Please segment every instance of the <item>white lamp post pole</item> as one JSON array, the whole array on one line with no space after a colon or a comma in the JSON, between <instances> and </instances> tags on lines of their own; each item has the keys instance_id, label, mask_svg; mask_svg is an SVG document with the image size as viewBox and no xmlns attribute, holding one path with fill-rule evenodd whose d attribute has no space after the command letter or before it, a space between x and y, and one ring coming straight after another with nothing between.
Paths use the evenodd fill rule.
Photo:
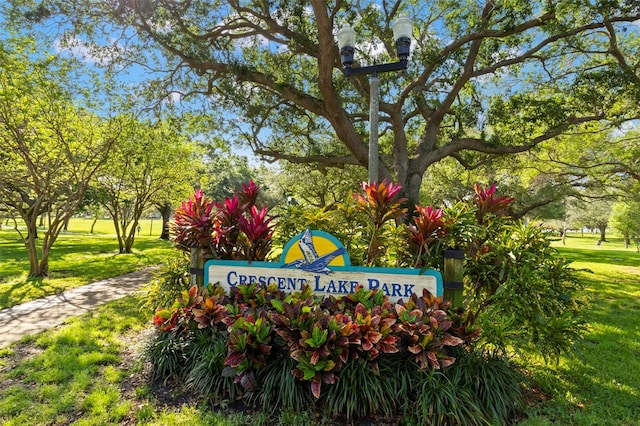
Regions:
<instances>
[{"instance_id":1,"label":"white lamp post pole","mask_svg":"<svg viewBox=\"0 0 640 426\"><path fill-rule=\"evenodd\" d=\"M379 83L378 73L402 70L407 68L410 49L410 40L413 23L407 16L400 16L394 23L392 27L396 44L396 51L399 61L391 63L381 64L375 63L371 66L353 68L355 39L355 30L348 24L342 27L337 34L337 39L341 55L341 61L344 67L343 74L347 76L356 75L370 74L370 109L369 113L370 129L368 165L369 179L370 184L378 181L379 158L378 136L379 114Z\"/></svg>"}]
</instances>

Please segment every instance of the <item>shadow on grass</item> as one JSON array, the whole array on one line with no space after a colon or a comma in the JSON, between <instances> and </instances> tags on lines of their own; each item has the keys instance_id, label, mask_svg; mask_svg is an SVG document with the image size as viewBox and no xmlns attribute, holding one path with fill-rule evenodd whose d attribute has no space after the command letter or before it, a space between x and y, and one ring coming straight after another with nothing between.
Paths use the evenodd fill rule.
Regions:
<instances>
[{"instance_id":1,"label":"shadow on grass","mask_svg":"<svg viewBox=\"0 0 640 426\"><path fill-rule=\"evenodd\" d=\"M1 259L17 259L9 262L0 262L0 309L12 306L31 300L59 293L64 290L141 269L147 266L157 265L163 262L167 254L173 251L169 242L153 237L145 237L137 238L133 248L133 254L118 254L118 242L114 236L98 236L74 234L69 233L61 236L52 247L49 259L49 278L28 278L29 263L27 251L14 232L0 231Z\"/></svg>"},{"instance_id":2,"label":"shadow on grass","mask_svg":"<svg viewBox=\"0 0 640 426\"><path fill-rule=\"evenodd\" d=\"M97 312L72 319L64 326L56 330L51 330L35 338L35 343L18 344L16 354L24 347L34 347L33 356L24 357L8 355L3 362L13 364L11 369L0 370L0 423L19 424L50 424L53 417L60 424L70 424L79 419L90 420L89 424L123 424L131 410L131 404L126 400L130 397L122 392L126 390L125 385L130 375L122 361L123 345L119 336L131 330L139 330L146 325L147 318L136 308L139 302L136 298L128 297L105 306Z\"/></svg>"},{"instance_id":3,"label":"shadow on grass","mask_svg":"<svg viewBox=\"0 0 640 426\"><path fill-rule=\"evenodd\" d=\"M619 250L593 249L565 248L563 247L557 247L559 254L563 257L573 262L590 262L604 264L610 264L626 266L640 266L640 254L635 252Z\"/></svg>"}]
</instances>

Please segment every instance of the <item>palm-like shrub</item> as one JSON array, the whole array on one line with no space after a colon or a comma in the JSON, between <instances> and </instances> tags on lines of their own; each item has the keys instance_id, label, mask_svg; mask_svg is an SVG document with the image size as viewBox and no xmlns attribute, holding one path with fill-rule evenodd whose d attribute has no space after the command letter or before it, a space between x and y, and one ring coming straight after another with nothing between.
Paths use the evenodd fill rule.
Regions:
<instances>
[{"instance_id":1,"label":"palm-like shrub","mask_svg":"<svg viewBox=\"0 0 640 426\"><path fill-rule=\"evenodd\" d=\"M171 240L177 248L187 251L195 247L200 247L209 248L211 245L211 235L213 231L215 220L213 212L214 205L213 201L205 196L202 190L197 189L194 195L187 200L181 203L174 213L172 222L170 222L170 229L172 236Z\"/></svg>"},{"instance_id":2,"label":"palm-like shrub","mask_svg":"<svg viewBox=\"0 0 640 426\"><path fill-rule=\"evenodd\" d=\"M381 258L384 252L384 235L383 231L385 224L390 221L401 221L408 211L401 205L407 200L400 197L401 186L385 180L383 182L377 183L370 183L363 182L362 186L363 192L358 194L353 195L359 209L367 214L370 220L371 227L367 255L367 265L378 265Z\"/></svg>"}]
</instances>

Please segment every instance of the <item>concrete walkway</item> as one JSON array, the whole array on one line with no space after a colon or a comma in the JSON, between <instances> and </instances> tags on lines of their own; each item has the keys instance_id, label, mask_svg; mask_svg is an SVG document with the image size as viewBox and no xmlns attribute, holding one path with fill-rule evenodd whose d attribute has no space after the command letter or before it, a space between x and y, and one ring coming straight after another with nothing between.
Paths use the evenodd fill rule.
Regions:
<instances>
[{"instance_id":1,"label":"concrete walkway","mask_svg":"<svg viewBox=\"0 0 640 426\"><path fill-rule=\"evenodd\" d=\"M60 324L70 317L80 315L91 310L100 305L129 295L137 291L152 279L153 268L147 268L142 270L107 279L79 287L74 288L59 294L46 297L8 308L0 310L0 349L19 341L24 336L38 333Z\"/></svg>"}]
</instances>

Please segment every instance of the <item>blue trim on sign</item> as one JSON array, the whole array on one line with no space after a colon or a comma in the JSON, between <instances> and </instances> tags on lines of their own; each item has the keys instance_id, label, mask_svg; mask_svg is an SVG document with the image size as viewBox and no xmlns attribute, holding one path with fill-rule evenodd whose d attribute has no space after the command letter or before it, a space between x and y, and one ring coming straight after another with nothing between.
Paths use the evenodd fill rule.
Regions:
<instances>
[{"instance_id":1,"label":"blue trim on sign","mask_svg":"<svg viewBox=\"0 0 640 426\"><path fill-rule=\"evenodd\" d=\"M312 236L316 236L324 238L330 241L335 244L337 248L343 248L344 252L342 255L345 262L345 266L350 266L351 262L350 257L348 252L342 243L333 235L323 231L311 230ZM303 231L290 239L284 247L280 257L280 263L279 267L285 263L284 261L291 247L299 241L304 233ZM334 267L330 267L333 269Z\"/></svg>"},{"instance_id":2,"label":"blue trim on sign","mask_svg":"<svg viewBox=\"0 0 640 426\"><path fill-rule=\"evenodd\" d=\"M319 237L327 240L334 244L336 248L344 250L343 257L345 262L345 266L330 266L331 272L336 272L378 274L392 274L414 276L431 276L435 278L436 284L436 296L443 296L443 278L439 271L432 269L402 268L389 268L357 266L352 266L349 254L343 244L334 236L324 231L310 230L312 237ZM302 237L305 232L301 232L287 242L283 249L279 262L253 261L227 260L208 260L204 266L204 282L207 286L210 280L209 275L210 266L221 265L243 267L256 267L276 269L282 268L285 263L285 258L290 250Z\"/></svg>"},{"instance_id":3,"label":"blue trim on sign","mask_svg":"<svg viewBox=\"0 0 640 426\"><path fill-rule=\"evenodd\" d=\"M443 295L443 279L441 274L438 270L430 269L404 268L387 268L377 267L355 266L335 266L330 269L336 272L353 272L406 275L415 276L423 275L432 276L436 279L436 295ZM248 261L220 260L210 260L205 263L204 270L204 281L205 285L209 285L209 266L222 265L246 267L259 267L276 269L281 268L282 262Z\"/></svg>"},{"instance_id":4,"label":"blue trim on sign","mask_svg":"<svg viewBox=\"0 0 640 426\"><path fill-rule=\"evenodd\" d=\"M377 267L355 266L344 267L340 266L336 266L332 267L332 271L351 272L363 272L372 273L389 274L408 275L417 276L421 275L432 276L436 279L437 295L443 295L443 280L442 275L439 271L432 269L402 268L389 268Z\"/></svg>"}]
</instances>

